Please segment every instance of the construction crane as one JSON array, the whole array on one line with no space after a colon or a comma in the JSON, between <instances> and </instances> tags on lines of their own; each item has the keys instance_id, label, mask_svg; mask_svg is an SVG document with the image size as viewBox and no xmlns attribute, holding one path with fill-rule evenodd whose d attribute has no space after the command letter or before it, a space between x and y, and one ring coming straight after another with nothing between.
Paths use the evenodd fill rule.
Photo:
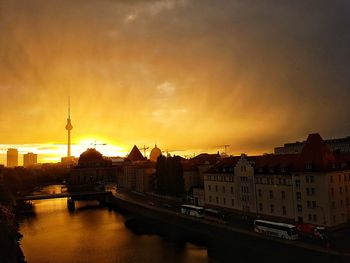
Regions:
<instances>
[{"instance_id":1,"label":"construction crane","mask_svg":"<svg viewBox=\"0 0 350 263\"><path fill-rule=\"evenodd\" d=\"M150 148L148 146L147 148L144 144L143 148L141 148L139 149L144 151L144 157L146 157L146 150Z\"/></svg>"},{"instance_id":2,"label":"construction crane","mask_svg":"<svg viewBox=\"0 0 350 263\"><path fill-rule=\"evenodd\" d=\"M92 143L90 144L94 146L94 147L95 149L97 145L108 145L105 143L97 143L95 139L94 143Z\"/></svg>"},{"instance_id":3,"label":"construction crane","mask_svg":"<svg viewBox=\"0 0 350 263\"><path fill-rule=\"evenodd\" d=\"M227 148L231 146L226 144L224 145L220 145L216 147L224 147L224 153L227 154Z\"/></svg>"}]
</instances>

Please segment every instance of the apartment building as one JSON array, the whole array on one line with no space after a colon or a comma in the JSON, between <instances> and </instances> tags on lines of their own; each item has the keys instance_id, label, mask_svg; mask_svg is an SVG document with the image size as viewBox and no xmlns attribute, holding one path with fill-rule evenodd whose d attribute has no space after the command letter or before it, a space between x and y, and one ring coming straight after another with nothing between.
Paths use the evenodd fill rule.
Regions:
<instances>
[{"instance_id":1,"label":"apartment building","mask_svg":"<svg viewBox=\"0 0 350 263\"><path fill-rule=\"evenodd\" d=\"M349 202L350 194L350 155L345 153L332 153L327 147L319 134L311 134L306 141L301 152L297 154L247 156L243 154L239 157L232 157L223 159L216 165L207 171L204 177L204 185L205 205L222 209L237 213L241 213L256 217L294 222L304 222L333 227L347 223L350 218L349 212L350 206Z\"/></svg>"}]
</instances>

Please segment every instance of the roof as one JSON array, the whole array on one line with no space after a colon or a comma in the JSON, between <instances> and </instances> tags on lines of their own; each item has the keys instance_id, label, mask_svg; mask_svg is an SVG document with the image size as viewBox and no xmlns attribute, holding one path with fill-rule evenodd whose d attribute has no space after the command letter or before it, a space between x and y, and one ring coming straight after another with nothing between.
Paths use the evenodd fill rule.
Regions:
<instances>
[{"instance_id":1,"label":"roof","mask_svg":"<svg viewBox=\"0 0 350 263\"><path fill-rule=\"evenodd\" d=\"M125 160L130 161L141 161L145 160L145 156L144 158L143 156L135 144L128 156Z\"/></svg>"},{"instance_id":2,"label":"roof","mask_svg":"<svg viewBox=\"0 0 350 263\"><path fill-rule=\"evenodd\" d=\"M222 173L230 174L234 174L234 168L241 157L239 156L233 156L225 158L224 158L220 160L217 164L210 168L206 173L209 174L224 174Z\"/></svg>"},{"instance_id":3,"label":"roof","mask_svg":"<svg viewBox=\"0 0 350 263\"><path fill-rule=\"evenodd\" d=\"M350 169L350 153L332 153L326 145L319 134L315 133L316 134L310 134L305 142L301 153L297 154L268 154L257 156L251 156L245 157L255 170L255 174L290 174L291 172L328 171L335 171L339 170ZM234 169L240 157L230 157L222 159L205 173L214 174L234 174Z\"/></svg>"}]
</instances>

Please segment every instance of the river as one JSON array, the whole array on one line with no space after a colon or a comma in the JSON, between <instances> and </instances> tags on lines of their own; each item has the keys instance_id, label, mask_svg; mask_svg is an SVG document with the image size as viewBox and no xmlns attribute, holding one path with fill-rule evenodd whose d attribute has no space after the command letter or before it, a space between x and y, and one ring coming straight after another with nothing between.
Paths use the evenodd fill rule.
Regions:
<instances>
[{"instance_id":1,"label":"river","mask_svg":"<svg viewBox=\"0 0 350 263\"><path fill-rule=\"evenodd\" d=\"M75 211L69 212L67 208L66 198L34 201L36 215L23 218L20 223L20 231L23 235L21 246L28 263L77 263L96 262L100 263L109 262L131 263L148 262L189 262L198 263L217 262L207 256L206 248L197 246L187 242L179 242L156 235L144 235L136 234L125 226L125 217L116 211L103 207L98 206L97 202L89 201L77 203ZM42 188L39 192L44 193L61 193L61 186L55 185Z\"/></svg>"}]
</instances>

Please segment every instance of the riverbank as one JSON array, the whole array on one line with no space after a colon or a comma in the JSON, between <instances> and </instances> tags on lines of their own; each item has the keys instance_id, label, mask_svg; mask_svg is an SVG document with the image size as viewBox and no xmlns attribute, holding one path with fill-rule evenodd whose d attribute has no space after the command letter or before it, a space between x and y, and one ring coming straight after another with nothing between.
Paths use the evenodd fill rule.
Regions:
<instances>
[{"instance_id":1,"label":"riverbank","mask_svg":"<svg viewBox=\"0 0 350 263\"><path fill-rule=\"evenodd\" d=\"M155 206L146 202L136 201L124 194L115 193L109 197L108 203L112 206L143 219L149 222L156 223L163 232L175 233L187 239L198 240L205 243L208 248L208 253L214 255L222 261L230 262L234 258L236 254L242 251L249 251L246 256L249 257L249 253L259 253L264 258L277 262L287 254L289 255L284 262L294 262L301 259L310 260L317 260L319 262L350 262L350 254L333 250L299 241L291 241L268 237L260 235L250 230L243 229L238 227L223 225L201 219L194 218L182 215L179 211L174 211Z\"/></svg>"},{"instance_id":2,"label":"riverbank","mask_svg":"<svg viewBox=\"0 0 350 263\"><path fill-rule=\"evenodd\" d=\"M19 240L23 237L19 232L18 227L13 210L9 207L4 206L0 205L0 256L1 262L6 263L26 263L25 258L20 246Z\"/></svg>"}]
</instances>

